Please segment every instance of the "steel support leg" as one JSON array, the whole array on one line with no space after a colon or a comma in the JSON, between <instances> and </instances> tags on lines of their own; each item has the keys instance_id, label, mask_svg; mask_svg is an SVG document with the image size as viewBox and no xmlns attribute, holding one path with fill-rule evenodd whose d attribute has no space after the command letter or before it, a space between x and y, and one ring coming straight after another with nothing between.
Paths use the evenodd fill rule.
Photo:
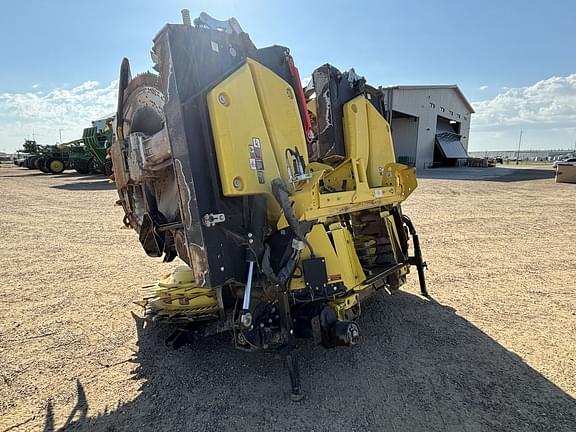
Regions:
<instances>
[{"instance_id":1,"label":"steel support leg","mask_svg":"<svg viewBox=\"0 0 576 432\"><path fill-rule=\"evenodd\" d=\"M406 226L407 226L413 241L414 249L414 256L410 258L410 263L416 266L418 274L419 283L421 294L426 297L429 297L426 284L424 269L426 269L427 265L423 258L418 235L414 226L414 225L408 216L404 215L403 214L402 219Z\"/></svg>"},{"instance_id":2,"label":"steel support leg","mask_svg":"<svg viewBox=\"0 0 576 432\"><path fill-rule=\"evenodd\" d=\"M296 339L294 335L292 317L290 311L290 304L287 292L281 292L279 295L279 307L281 319L281 325L284 339L287 343L283 349L283 353L285 365L288 369L291 386L291 397L293 401L300 401L303 397L302 391L297 357L295 355L293 351L296 347Z\"/></svg>"},{"instance_id":3,"label":"steel support leg","mask_svg":"<svg viewBox=\"0 0 576 432\"><path fill-rule=\"evenodd\" d=\"M291 352L290 352L285 355L286 368L287 366L289 374L291 385L291 399L294 401L300 401L303 397L301 386L299 369L297 357Z\"/></svg>"},{"instance_id":4,"label":"steel support leg","mask_svg":"<svg viewBox=\"0 0 576 432\"><path fill-rule=\"evenodd\" d=\"M243 304L242 309L240 313L240 322L244 328L249 328L252 324L252 316L250 312L250 307L251 293L253 274L254 262L249 260L248 276L245 288L243 300Z\"/></svg>"}]
</instances>

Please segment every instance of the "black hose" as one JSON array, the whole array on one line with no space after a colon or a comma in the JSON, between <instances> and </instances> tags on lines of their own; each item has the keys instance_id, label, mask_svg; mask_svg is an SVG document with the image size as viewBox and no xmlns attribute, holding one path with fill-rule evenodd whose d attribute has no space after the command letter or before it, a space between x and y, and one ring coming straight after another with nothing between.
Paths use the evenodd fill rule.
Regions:
<instances>
[{"instance_id":1,"label":"black hose","mask_svg":"<svg viewBox=\"0 0 576 432\"><path fill-rule=\"evenodd\" d=\"M312 225L308 222L301 223L297 218L294 212L289 198L290 194L283 180L279 178L276 178L271 181L272 192L275 198L282 209L283 212L290 227L298 240L304 242L309 249L312 256L315 256L313 249L308 241L305 237L311 226Z\"/></svg>"}]
</instances>

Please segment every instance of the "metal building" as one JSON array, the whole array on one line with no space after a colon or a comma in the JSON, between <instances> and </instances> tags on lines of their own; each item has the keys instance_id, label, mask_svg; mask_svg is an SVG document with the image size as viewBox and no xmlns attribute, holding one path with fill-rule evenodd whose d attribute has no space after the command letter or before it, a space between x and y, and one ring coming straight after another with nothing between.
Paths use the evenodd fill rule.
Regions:
<instances>
[{"instance_id":1,"label":"metal building","mask_svg":"<svg viewBox=\"0 0 576 432\"><path fill-rule=\"evenodd\" d=\"M416 85L385 87L381 89L384 93L387 115L387 119L391 126L396 156L398 162L421 168L440 166L458 165L468 157L467 152L471 115L474 110L457 85L436 85L430 86Z\"/></svg>"}]
</instances>

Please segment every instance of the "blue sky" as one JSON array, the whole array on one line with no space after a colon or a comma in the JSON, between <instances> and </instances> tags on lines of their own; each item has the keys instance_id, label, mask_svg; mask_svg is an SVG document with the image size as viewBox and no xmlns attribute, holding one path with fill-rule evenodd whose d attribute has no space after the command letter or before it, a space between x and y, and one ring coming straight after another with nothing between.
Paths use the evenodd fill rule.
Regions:
<instances>
[{"instance_id":1,"label":"blue sky","mask_svg":"<svg viewBox=\"0 0 576 432\"><path fill-rule=\"evenodd\" d=\"M306 76L318 65L329 62L342 69L353 67L373 84L458 84L479 112L472 117L471 150L514 148L520 128L525 130L523 141L528 148L573 147L576 136L576 1L529 2L512 0L489 1L333 1L329 2L241 0L183 1L174 0L34 1L21 0L16 2L3 2L0 18L0 35L3 42L0 73L0 151L15 150L33 131L39 141L49 143L59 140L60 128L64 141L76 138L89 120L114 111L114 88L122 56L129 56L134 71L145 71L150 65L149 54L153 37L166 22L180 22L180 8L187 7L195 17L203 10L220 20L234 15L258 47L276 44L289 46L302 75Z\"/></svg>"}]
</instances>

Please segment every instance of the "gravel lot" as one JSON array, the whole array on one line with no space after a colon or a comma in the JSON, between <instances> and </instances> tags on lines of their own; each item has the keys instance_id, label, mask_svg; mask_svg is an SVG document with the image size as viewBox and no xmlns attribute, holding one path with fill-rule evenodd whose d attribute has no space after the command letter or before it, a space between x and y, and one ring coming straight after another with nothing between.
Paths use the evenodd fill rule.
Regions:
<instances>
[{"instance_id":1,"label":"gravel lot","mask_svg":"<svg viewBox=\"0 0 576 432\"><path fill-rule=\"evenodd\" d=\"M428 172L404 207L418 227L424 253L429 265L428 280L433 301L418 297L416 273L410 275L410 282L399 295L378 297L365 305L360 323L363 334L359 347L330 350L304 343L299 352L306 399L298 404L288 401L288 377L279 360L270 355L235 352L226 333L174 352L164 347L162 330L145 327L137 315L141 312L132 302L140 297L140 287L176 266L146 257L133 231L121 229L122 210L113 205L117 194L101 176L79 176L70 171L56 176L4 165L0 169L0 431L27 430L175 430L208 431L576 431L576 185L555 184L548 169L492 170L475 175L461 170Z\"/></svg>"}]
</instances>

